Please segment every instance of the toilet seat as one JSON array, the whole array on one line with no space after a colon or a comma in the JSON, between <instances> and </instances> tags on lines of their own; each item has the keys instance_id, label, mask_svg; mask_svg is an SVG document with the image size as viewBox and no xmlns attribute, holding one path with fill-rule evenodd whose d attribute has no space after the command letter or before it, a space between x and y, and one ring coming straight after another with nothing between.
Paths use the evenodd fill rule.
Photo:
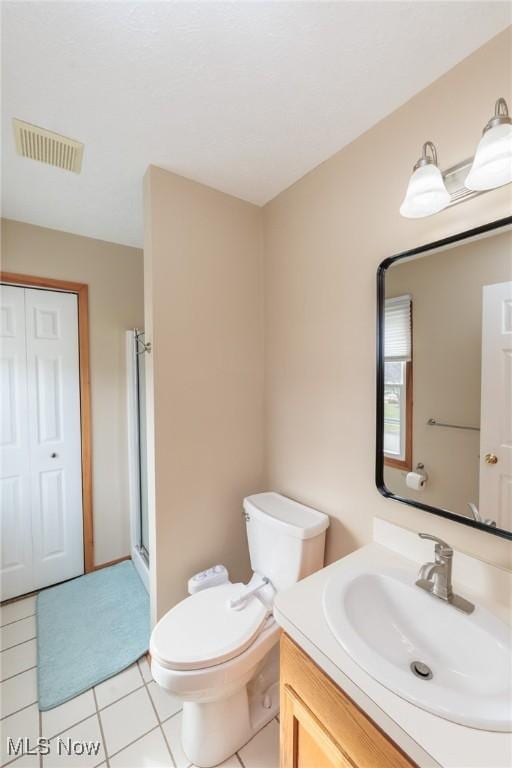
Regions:
<instances>
[{"instance_id":1,"label":"toilet seat","mask_svg":"<svg viewBox=\"0 0 512 768\"><path fill-rule=\"evenodd\" d=\"M194 670L208 668L222 663L242 653L252 642L263 626L270 611L259 599L256 595L251 597L242 609L236 610L230 607L230 601L238 597L245 588L243 584L233 584L229 583L203 590L188 597L173 608L160 620L154 629L151 638L151 655L163 667L176 670Z\"/></svg>"}]
</instances>

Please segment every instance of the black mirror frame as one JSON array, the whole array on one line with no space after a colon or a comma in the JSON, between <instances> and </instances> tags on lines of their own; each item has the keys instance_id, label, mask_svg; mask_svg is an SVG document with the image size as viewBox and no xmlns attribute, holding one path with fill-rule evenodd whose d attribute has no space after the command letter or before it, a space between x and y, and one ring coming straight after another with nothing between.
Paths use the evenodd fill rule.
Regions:
<instances>
[{"instance_id":1,"label":"black mirror frame","mask_svg":"<svg viewBox=\"0 0 512 768\"><path fill-rule=\"evenodd\" d=\"M377 350L376 421L376 468L375 477L377 488L383 496L434 514L439 516L512 541L512 531L491 527L470 518L466 518L444 509L431 506L427 504L398 495L387 489L384 480L384 455L383 450L384 428L384 381L383 332L385 301L385 277L387 269L397 261L420 254L439 249L449 245L473 238L512 225L512 216L504 218L398 254L384 259L380 264L377 271Z\"/></svg>"}]
</instances>

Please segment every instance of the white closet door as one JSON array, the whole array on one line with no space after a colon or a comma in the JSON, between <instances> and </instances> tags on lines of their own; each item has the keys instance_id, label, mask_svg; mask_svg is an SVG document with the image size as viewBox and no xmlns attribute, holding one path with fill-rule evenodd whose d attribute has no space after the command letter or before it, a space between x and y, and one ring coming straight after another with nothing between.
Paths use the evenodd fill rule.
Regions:
<instances>
[{"instance_id":1,"label":"white closet door","mask_svg":"<svg viewBox=\"0 0 512 768\"><path fill-rule=\"evenodd\" d=\"M32 542L31 525L31 488L28 429L25 320L24 290L13 286L0 286L0 547L0 598L4 600L33 590Z\"/></svg>"},{"instance_id":2,"label":"white closet door","mask_svg":"<svg viewBox=\"0 0 512 768\"><path fill-rule=\"evenodd\" d=\"M25 312L26 322L29 431L34 583L39 588L83 574L83 539L80 402L79 390L78 312L76 295L36 289L25 289Z\"/></svg>"},{"instance_id":3,"label":"white closet door","mask_svg":"<svg viewBox=\"0 0 512 768\"><path fill-rule=\"evenodd\" d=\"M481 431L480 454L480 512L482 517L495 520L498 526L507 530L512 529L512 281L487 286L483 288L482 355Z\"/></svg>"}]
</instances>

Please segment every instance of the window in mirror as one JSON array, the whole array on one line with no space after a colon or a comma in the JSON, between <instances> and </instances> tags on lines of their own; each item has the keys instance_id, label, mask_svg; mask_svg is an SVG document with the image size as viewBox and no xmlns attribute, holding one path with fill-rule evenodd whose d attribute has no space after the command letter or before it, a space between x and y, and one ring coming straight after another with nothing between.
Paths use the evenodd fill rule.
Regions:
<instances>
[{"instance_id":1,"label":"window in mirror","mask_svg":"<svg viewBox=\"0 0 512 768\"><path fill-rule=\"evenodd\" d=\"M412 304L410 295L406 295L386 299L385 306L384 355L384 448L385 464L396 468L410 470L412 465Z\"/></svg>"}]
</instances>

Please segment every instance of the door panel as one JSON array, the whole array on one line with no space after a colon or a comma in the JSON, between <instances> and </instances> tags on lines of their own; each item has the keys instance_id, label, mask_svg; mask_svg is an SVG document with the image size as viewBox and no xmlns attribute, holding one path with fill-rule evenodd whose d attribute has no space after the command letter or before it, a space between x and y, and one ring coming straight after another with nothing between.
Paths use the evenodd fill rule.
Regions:
<instances>
[{"instance_id":1,"label":"door panel","mask_svg":"<svg viewBox=\"0 0 512 768\"><path fill-rule=\"evenodd\" d=\"M31 544L31 532L29 527L28 532L24 530L23 521L22 485L23 477L19 475L0 479L0 503L2 511L1 543L2 549L2 579L8 571L17 570L23 567L25 558L26 544Z\"/></svg>"},{"instance_id":2,"label":"door panel","mask_svg":"<svg viewBox=\"0 0 512 768\"><path fill-rule=\"evenodd\" d=\"M512 310L512 281L483 287L482 347L481 441L480 446L480 511L483 518L495 520L498 527L508 530L512 529ZM490 463L485 459L493 456L494 463Z\"/></svg>"},{"instance_id":3,"label":"door panel","mask_svg":"<svg viewBox=\"0 0 512 768\"><path fill-rule=\"evenodd\" d=\"M2 447L12 446L16 444L17 434L16 406L15 388L16 372L16 361L14 357L7 356L7 352L2 357L0 364L0 396L2 400L0 423L0 444Z\"/></svg>"},{"instance_id":4,"label":"door panel","mask_svg":"<svg viewBox=\"0 0 512 768\"><path fill-rule=\"evenodd\" d=\"M73 294L33 289L25 289L28 387L29 437L32 469L31 484L35 583L38 588L83 574L83 535L79 377L77 297Z\"/></svg>"},{"instance_id":5,"label":"door panel","mask_svg":"<svg viewBox=\"0 0 512 768\"><path fill-rule=\"evenodd\" d=\"M61 429L62 417L61 409L62 405L62 377L60 356L52 357L48 354L44 357L35 356L35 369L38 424L38 432L39 444L58 442L63 440Z\"/></svg>"},{"instance_id":6,"label":"door panel","mask_svg":"<svg viewBox=\"0 0 512 768\"><path fill-rule=\"evenodd\" d=\"M33 586L30 471L28 430L26 374L26 352L24 290L13 286L0 286L0 512L0 534L1 542L0 579L2 600L31 591Z\"/></svg>"},{"instance_id":7,"label":"door panel","mask_svg":"<svg viewBox=\"0 0 512 768\"><path fill-rule=\"evenodd\" d=\"M65 554L65 543L64 532L65 528L64 515L65 504L63 482L63 472L59 469L40 473L40 493L42 538L41 545L41 556L45 558Z\"/></svg>"}]
</instances>

